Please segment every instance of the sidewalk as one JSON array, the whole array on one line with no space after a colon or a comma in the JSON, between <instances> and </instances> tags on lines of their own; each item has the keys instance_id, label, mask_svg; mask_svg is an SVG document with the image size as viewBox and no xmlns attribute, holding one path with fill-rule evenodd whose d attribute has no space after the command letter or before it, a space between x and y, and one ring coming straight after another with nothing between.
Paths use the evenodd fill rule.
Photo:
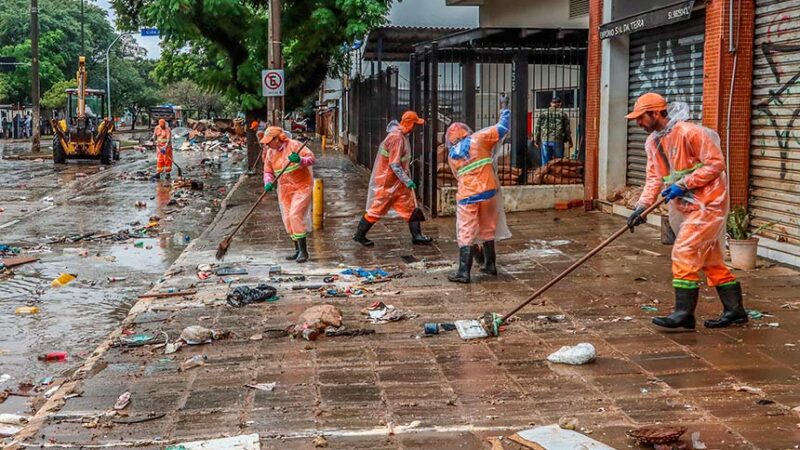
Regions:
<instances>
[{"instance_id":1,"label":"sidewalk","mask_svg":"<svg viewBox=\"0 0 800 450\"><path fill-rule=\"evenodd\" d=\"M775 315L725 330L670 333L655 329L642 305L656 306L660 315L672 310L669 247L660 245L658 230L648 226L622 238L546 293L544 305L526 307L499 338L463 342L455 331L421 338L423 324L477 317L485 311L505 312L624 224L620 217L580 210L515 213L508 216L514 237L498 245L499 278L485 276L473 268L473 285L456 285L445 280L457 255L452 217L424 223L423 230L437 239L434 247L412 247L406 223L396 220L381 221L370 232L376 247L367 250L350 239L364 206L367 178L343 156L320 155L314 174L325 181L326 227L309 238L310 262L300 265L282 260L292 245L282 227L274 195L263 205L234 240L224 263L248 268L238 284L252 285L267 280L270 265L279 264L286 273L338 273L344 267L380 267L402 271L409 277L369 286L378 292L365 298L322 299L316 291L290 290L293 284L319 283L320 278L277 284L280 301L235 308L225 305L226 286L215 276L200 282L194 267L213 262L217 243L261 193L261 177L252 177L230 196L225 214L174 263L171 276L156 290L198 288L197 296L141 300L123 326L136 332L157 335L165 331L173 341L190 324L233 331L234 337L199 346L185 346L174 355L164 355L163 348L117 346L92 356L77 397L71 398L25 443L32 447L160 449L173 443L257 433L265 449L309 449L315 436L325 435L330 449L489 449L486 438L557 422L563 416L575 417L584 433L614 448L636 448L624 433L637 426L658 423L688 426L684 441L696 430L709 448L799 448L800 418L788 410L800 405L800 278L798 272L775 265L740 275L745 289L747 307ZM270 337L264 330L287 327L309 306L325 303L340 307L347 327L375 329L376 334L354 337L321 337L315 342ZM552 350L586 341L598 348L597 362L583 366L553 365L545 360ZM86 428L84 423L110 409L125 390L131 393L130 417L157 417L144 422ZM377 299L420 316L380 326L364 322L359 311ZM720 307L714 291L703 288L698 318L718 315ZM207 365L179 373L179 363L195 355L206 355ZM429 262L428 269L413 269L400 258L409 254ZM277 382L272 393L246 388L245 384ZM764 396L736 390L734 384L763 389ZM70 392L63 388L51 402Z\"/></svg>"}]
</instances>

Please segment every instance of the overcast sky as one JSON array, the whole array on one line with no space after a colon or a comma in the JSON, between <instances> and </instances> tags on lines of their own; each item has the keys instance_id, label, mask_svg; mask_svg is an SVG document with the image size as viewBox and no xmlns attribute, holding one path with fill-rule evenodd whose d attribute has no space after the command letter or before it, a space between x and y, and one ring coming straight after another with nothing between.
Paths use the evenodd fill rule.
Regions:
<instances>
[{"instance_id":1,"label":"overcast sky","mask_svg":"<svg viewBox=\"0 0 800 450\"><path fill-rule=\"evenodd\" d=\"M403 0L399 2L395 2L389 14L389 22L394 25L420 26L477 27L478 21L478 7L446 7L446 0ZM160 56L159 37L144 37L137 35L136 39L139 44L146 49L150 58L157 58ZM110 5L110 0L96 0L97 4L108 11L109 17L113 24L115 15Z\"/></svg>"}]
</instances>

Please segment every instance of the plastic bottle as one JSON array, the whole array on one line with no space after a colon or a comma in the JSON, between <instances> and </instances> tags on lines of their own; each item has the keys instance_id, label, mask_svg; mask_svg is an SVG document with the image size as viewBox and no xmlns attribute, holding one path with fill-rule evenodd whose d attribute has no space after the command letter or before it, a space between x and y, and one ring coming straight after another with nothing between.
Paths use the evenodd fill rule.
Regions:
<instances>
[{"instance_id":1,"label":"plastic bottle","mask_svg":"<svg viewBox=\"0 0 800 450\"><path fill-rule=\"evenodd\" d=\"M34 306L20 306L22 307L17 307L15 310L15 314L23 315L30 314L38 314L40 311L38 307Z\"/></svg>"},{"instance_id":2,"label":"plastic bottle","mask_svg":"<svg viewBox=\"0 0 800 450\"><path fill-rule=\"evenodd\" d=\"M181 363L180 368L181 371L185 371L191 369L195 367L202 366L205 364L206 357L201 355L196 355Z\"/></svg>"},{"instance_id":3,"label":"plastic bottle","mask_svg":"<svg viewBox=\"0 0 800 450\"><path fill-rule=\"evenodd\" d=\"M37 358L42 361L48 361L63 362L67 360L68 356L68 352L59 351L54 352L50 352L41 355Z\"/></svg>"}]
</instances>

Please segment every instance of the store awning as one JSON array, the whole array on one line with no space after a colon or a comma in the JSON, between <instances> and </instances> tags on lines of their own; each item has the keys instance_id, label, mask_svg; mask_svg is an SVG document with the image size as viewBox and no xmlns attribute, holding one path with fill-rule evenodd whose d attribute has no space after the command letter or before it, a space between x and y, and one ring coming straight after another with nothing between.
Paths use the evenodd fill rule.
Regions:
<instances>
[{"instance_id":1,"label":"store awning","mask_svg":"<svg viewBox=\"0 0 800 450\"><path fill-rule=\"evenodd\" d=\"M599 31L600 35L600 39L605 39L675 23L681 22L690 19L695 0L683 0L678 2L662 7L639 13L612 21L601 25Z\"/></svg>"}]
</instances>

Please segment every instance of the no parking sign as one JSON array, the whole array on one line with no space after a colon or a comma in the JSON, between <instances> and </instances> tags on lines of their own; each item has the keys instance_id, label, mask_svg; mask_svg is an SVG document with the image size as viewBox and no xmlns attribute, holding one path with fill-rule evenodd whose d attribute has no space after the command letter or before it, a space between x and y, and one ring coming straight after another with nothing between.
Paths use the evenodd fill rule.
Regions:
<instances>
[{"instance_id":1,"label":"no parking sign","mask_svg":"<svg viewBox=\"0 0 800 450\"><path fill-rule=\"evenodd\" d=\"M269 69L267 70L262 70L262 88L263 96L267 97L280 96L284 96L284 70Z\"/></svg>"}]
</instances>

